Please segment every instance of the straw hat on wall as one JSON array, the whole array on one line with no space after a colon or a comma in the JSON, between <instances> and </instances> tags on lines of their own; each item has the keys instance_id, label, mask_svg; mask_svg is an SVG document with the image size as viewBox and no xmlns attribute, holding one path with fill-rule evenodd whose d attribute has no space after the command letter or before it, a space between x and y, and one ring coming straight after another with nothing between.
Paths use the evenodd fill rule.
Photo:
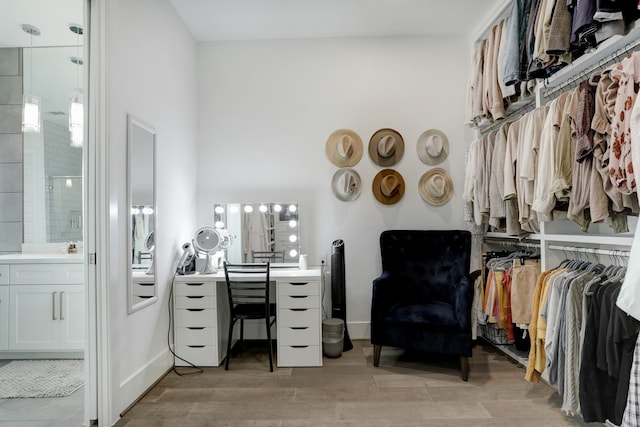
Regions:
<instances>
[{"instance_id":1,"label":"straw hat on wall","mask_svg":"<svg viewBox=\"0 0 640 427\"><path fill-rule=\"evenodd\" d=\"M402 157L404 152L404 141L401 135L393 129L386 128L378 130L374 133L370 140L368 148L369 154L373 162L378 165L387 167L392 166L398 163Z\"/></svg>"},{"instance_id":2,"label":"straw hat on wall","mask_svg":"<svg viewBox=\"0 0 640 427\"><path fill-rule=\"evenodd\" d=\"M419 181L419 189L421 197L428 203L435 206L440 206L446 204L451 199L453 192L453 183L449 174L443 168L433 168L422 175Z\"/></svg>"},{"instance_id":3,"label":"straw hat on wall","mask_svg":"<svg viewBox=\"0 0 640 427\"><path fill-rule=\"evenodd\" d=\"M418 138L417 149L418 156L423 163L432 166L439 164L446 159L449 153L449 144L448 139L444 133L436 129L430 129L426 131Z\"/></svg>"},{"instance_id":4,"label":"straw hat on wall","mask_svg":"<svg viewBox=\"0 0 640 427\"><path fill-rule=\"evenodd\" d=\"M341 168L334 173L332 180L332 190L336 198L342 201L351 201L357 199L360 194L361 186L361 180L359 174L354 169L348 168Z\"/></svg>"},{"instance_id":5,"label":"straw hat on wall","mask_svg":"<svg viewBox=\"0 0 640 427\"><path fill-rule=\"evenodd\" d=\"M326 145L326 152L327 156L332 163L339 167L350 167L355 165L361 160L363 151L363 142L359 135L354 131L347 129L339 129L332 133L327 140Z\"/></svg>"},{"instance_id":6,"label":"straw hat on wall","mask_svg":"<svg viewBox=\"0 0 640 427\"><path fill-rule=\"evenodd\" d=\"M394 204L397 202L403 197L405 189L405 183L403 178L400 173L392 169L384 169L377 173L372 182L372 191L376 199L381 203L388 205Z\"/></svg>"}]
</instances>

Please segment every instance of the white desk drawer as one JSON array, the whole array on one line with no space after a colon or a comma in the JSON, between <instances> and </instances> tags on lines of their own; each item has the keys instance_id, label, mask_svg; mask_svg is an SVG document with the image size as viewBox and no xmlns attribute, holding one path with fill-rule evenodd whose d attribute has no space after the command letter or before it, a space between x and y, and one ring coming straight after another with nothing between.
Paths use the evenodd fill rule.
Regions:
<instances>
[{"instance_id":1,"label":"white desk drawer","mask_svg":"<svg viewBox=\"0 0 640 427\"><path fill-rule=\"evenodd\" d=\"M216 282L188 282L190 283L174 282L174 292L176 296L215 296Z\"/></svg>"},{"instance_id":2,"label":"white desk drawer","mask_svg":"<svg viewBox=\"0 0 640 427\"><path fill-rule=\"evenodd\" d=\"M294 346L278 345L278 352L277 354L278 366L283 367L306 366L322 366L322 355L320 346Z\"/></svg>"},{"instance_id":3,"label":"white desk drawer","mask_svg":"<svg viewBox=\"0 0 640 427\"><path fill-rule=\"evenodd\" d=\"M318 346L320 343L320 331L318 327L314 326L292 326L286 327L280 326L278 329L278 343L286 346L295 345L313 345Z\"/></svg>"},{"instance_id":4,"label":"white desk drawer","mask_svg":"<svg viewBox=\"0 0 640 427\"><path fill-rule=\"evenodd\" d=\"M175 296L175 308L178 309L212 309L216 307L216 301L215 297L211 296Z\"/></svg>"},{"instance_id":5,"label":"white desk drawer","mask_svg":"<svg viewBox=\"0 0 640 427\"><path fill-rule=\"evenodd\" d=\"M216 317L217 313L216 310L208 309L177 309L175 312L175 327L213 327L216 323Z\"/></svg>"},{"instance_id":6,"label":"white desk drawer","mask_svg":"<svg viewBox=\"0 0 640 427\"><path fill-rule=\"evenodd\" d=\"M217 346L196 346L176 345L175 351L178 356L197 366L218 366L217 353ZM178 366L190 366L179 358L175 358L175 364Z\"/></svg>"},{"instance_id":7,"label":"white desk drawer","mask_svg":"<svg viewBox=\"0 0 640 427\"><path fill-rule=\"evenodd\" d=\"M83 264L57 264L39 263L37 264L14 264L10 266L10 284L17 284L37 285L42 284L84 284L84 268Z\"/></svg>"},{"instance_id":8,"label":"white desk drawer","mask_svg":"<svg viewBox=\"0 0 640 427\"><path fill-rule=\"evenodd\" d=\"M9 283L9 278L10 272L9 265L0 265L0 285L7 284Z\"/></svg>"},{"instance_id":9,"label":"white desk drawer","mask_svg":"<svg viewBox=\"0 0 640 427\"><path fill-rule=\"evenodd\" d=\"M209 327L188 328L186 327L177 327L175 331L175 342L177 346L184 345L188 346L189 345L216 345L216 332L215 328Z\"/></svg>"},{"instance_id":10,"label":"white desk drawer","mask_svg":"<svg viewBox=\"0 0 640 427\"><path fill-rule=\"evenodd\" d=\"M278 281L278 284L277 284L280 295L320 295L320 281L308 281L302 280L300 281L296 281L284 282Z\"/></svg>"},{"instance_id":11,"label":"white desk drawer","mask_svg":"<svg viewBox=\"0 0 640 427\"><path fill-rule=\"evenodd\" d=\"M280 295L277 303L280 308L320 308L320 297L317 295Z\"/></svg>"},{"instance_id":12,"label":"white desk drawer","mask_svg":"<svg viewBox=\"0 0 640 427\"><path fill-rule=\"evenodd\" d=\"M278 324L282 327L311 327L320 328L319 309L278 309Z\"/></svg>"},{"instance_id":13,"label":"white desk drawer","mask_svg":"<svg viewBox=\"0 0 640 427\"><path fill-rule=\"evenodd\" d=\"M132 288L131 290L132 296L147 297L151 297L155 295L155 287L154 283L139 283L134 281L132 284Z\"/></svg>"}]
</instances>

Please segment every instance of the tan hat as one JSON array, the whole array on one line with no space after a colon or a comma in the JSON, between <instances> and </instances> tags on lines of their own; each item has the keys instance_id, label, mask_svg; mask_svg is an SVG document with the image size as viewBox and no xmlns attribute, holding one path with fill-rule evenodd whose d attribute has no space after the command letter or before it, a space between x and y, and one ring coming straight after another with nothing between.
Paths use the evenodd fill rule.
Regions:
<instances>
[{"instance_id":1,"label":"tan hat","mask_svg":"<svg viewBox=\"0 0 640 427\"><path fill-rule=\"evenodd\" d=\"M350 167L355 165L361 160L363 151L363 142L359 135L354 131L347 129L339 129L332 133L327 140L326 145L326 152L327 156L332 163L339 167Z\"/></svg>"},{"instance_id":2,"label":"tan hat","mask_svg":"<svg viewBox=\"0 0 640 427\"><path fill-rule=\"evenodd\" d=\"M361 185L361 180L359 174L354 169L348 168L341 168L334 173L332 180L332 190L337 199L344 201L351 201L356 199L360 195Z\"/></svg>"},{"instance_id":3,"label":"tan hat","mask_svg":"<svg viewBox=\"0 0 640 427\"><path fill-rule=\"evenodd\" d=\"M393 129L386 128L378 130L374 133L370 140L368 148L370 157L374 163L380 166L392 166L398 163L402 157L404 152L404 141L401 135Z\"/></svg>"},{"instance_id":4,"label":"tan hat","mask_svg":"<svg viewBox=\"0 0 640 427\"><path fill-rule=\"evenodd\" d=\"M418 138L417 149L418 156L424 164L431 165L431 166L439 164L446 159L449 153L449 144L448 139L444 133L436 129L430 129L426 131Z\"/></svg>"},{"instance_id":5,"label":"tan hat","mask_svg":"<svg viewBox=\"0 0 640 427\"><path fill-rule=\"evenodd\" d=\"M428 203L435 206L445 205L451 198L453 193L453 183L449 174L443 168L433 168L422 175L419 181L419 189L421 197Z\"/></svg>"},{"instance_id":6,"label":"tan hat","mask_svg":"<svg viewBox=\"0 0 640 427\"><path fill-rule=\"evenodd\" d=\"M372 190L375 197L379 202L388 205L394 204L400 200L403 197L405 189L405 183L403 178L400 173L392 169L384 169L377 173L373 180L372 186Z\"/></svg>"}]
</instances>

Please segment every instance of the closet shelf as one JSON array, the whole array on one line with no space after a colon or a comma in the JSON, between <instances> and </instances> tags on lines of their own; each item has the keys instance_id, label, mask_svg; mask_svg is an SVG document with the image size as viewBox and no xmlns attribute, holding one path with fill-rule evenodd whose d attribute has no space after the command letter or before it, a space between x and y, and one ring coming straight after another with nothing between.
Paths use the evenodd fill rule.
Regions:
<instances>
[{"instance_id":1,"label":"closet shelf","mask_svg":"<svg viewBox=\"0 0 640 427\"><path fill-rule=\"evenodd\" d=\"M607 235L583 235L561 234L546 234L543 239L547 242L561 242L572 243L604 245L624 246L631 247L633 240L633 236Z\"/></svg>"}]
</instances>

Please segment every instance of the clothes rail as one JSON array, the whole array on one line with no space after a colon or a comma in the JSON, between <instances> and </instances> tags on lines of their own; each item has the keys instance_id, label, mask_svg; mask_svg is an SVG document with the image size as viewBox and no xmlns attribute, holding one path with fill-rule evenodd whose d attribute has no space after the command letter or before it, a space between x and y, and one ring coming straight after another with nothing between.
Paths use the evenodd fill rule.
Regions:
<instances>
[{"instance_id":1,"label":"clothes rail","mask_svg":"<svg viewBox=\"0 0 640 427\"><path fill-rule=\"evenodd\" d=\"M614 250L583 247L579 247L556 245L549 245L548 248L552 250L560 250L569 252L586 253L597 254L601 255L618 256L629 257L631 252L627 251Z\"/></svg>"},{"instance_id":2,"label":"clothes rail","mask_svg":"<svg viewBox=\"0 0 640 427\"><path fill-rule=\"evenodd\" d=\"M618 49L613 53L597 62L597 63L589 67L554 87L548 90L543 93L543 98L547 99L559 92L562 92L565 88L569 88L583 80L594 72L603 69L611 63L618 60L629 53L635 51L640 45L640 39L639 39L627 44L622 48Z\"/></svg>"},{"instance_id":3,"label":"clothes rail","mask_svg":"<svg viewBox=\"0 0 640 427\"><path fill-rule=\"evenodd\" d=\"M498 129L504 125L515 121L534 109L536 105L535 97L531 97L534 99L528 99L526 104L512 112L508 112L508 116L501 120L497 121L485 126L479 126L478 128L482 136L496 129Z\"/></svg>"},{"instance_id":4,"label":"clothes rail","mask_svg":"<svg viewBox=\"0 0 640 427\"><path fill-rule=\"evenodd\" d=\"M503 247L511 247L528 248L537 249L541 248L540 243L528 242L523 242L515 240L511 241L499 240L490 238L486 238L484 243L495 244L499 245Z\"/></svg>"}]
</instances>

